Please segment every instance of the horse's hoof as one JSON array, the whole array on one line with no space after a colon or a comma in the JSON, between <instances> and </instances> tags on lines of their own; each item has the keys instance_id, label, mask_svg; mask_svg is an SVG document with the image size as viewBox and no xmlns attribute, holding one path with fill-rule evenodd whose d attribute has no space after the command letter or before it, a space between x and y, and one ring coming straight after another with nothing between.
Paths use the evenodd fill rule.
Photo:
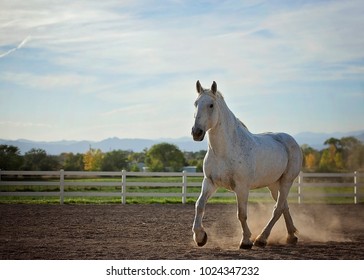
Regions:
<instances>
[{"instance_id":1,"label":"horse's hoof","mask_svg":"<svg viewBox=\"0 0 364 280\"><path fill-rule=\"evenodd\" d=\"M205 231L204 236L204 237L202 241L201 242L197 242L197 245L200 247L204 246L207 242L208 237L207 239L207 234Z\"/></svg>"},{"instance_id":2,"label":"horse's hoof","mask_svg":"<svg viewBox=\"0 0 364 280\"><path fill-rule=\"evenodd\" d=\"M286 240L286 243L289 244L293 245L297 244L298 240L299 239L295 236L288 236Z\"/></svg>"},{"instance_id":3,"label":"horse's hoof","mask_svg":"<svg viewBox=\"0 0 364 280\"><path fill-rule=\"evenodd\" d=\"M252 248L253 244L252 243L246 244L242 244L244 243L240 244L240 249L246 250L250 250Z\"/></svg>"},{"instance_id":4,"label":"horse's hoof","mask_svg":"<svg viewBox=\"0 0 364 280\"><path fill-rule=\"evenodd\" d=\"M263 248L267 245L267 242L266 241L262 241L258 239L257 238L254 242L254 246L255 246Z\"/></svg>"}]
</instances>

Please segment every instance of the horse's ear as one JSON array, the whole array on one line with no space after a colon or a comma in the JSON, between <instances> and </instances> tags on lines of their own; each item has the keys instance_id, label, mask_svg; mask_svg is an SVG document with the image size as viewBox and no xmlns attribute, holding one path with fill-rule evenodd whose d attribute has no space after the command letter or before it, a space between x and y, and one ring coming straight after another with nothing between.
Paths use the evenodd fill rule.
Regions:
<instances>
[{"instance_id":1,"label":"horse's ear","mask_svg":"<svg viewBox=\"0 0 364 280\"><path fill-rule=\"evenodd\" d=\"M213 94L216 94L217 92L217 85L215 81L213 81L213 83L211 87L211 90Z\"/></svg>"},{"instance_id":2,"label":"horse's ear","mask_svg":"<svg viewBox=\"0 0 364 280\"><path fill-rule=\"evenodd\" d=\"M199 81L199 79L196 83L196 89L199 94L201 94L203 90L203 89Z\"/></svg>"}]
</instances>

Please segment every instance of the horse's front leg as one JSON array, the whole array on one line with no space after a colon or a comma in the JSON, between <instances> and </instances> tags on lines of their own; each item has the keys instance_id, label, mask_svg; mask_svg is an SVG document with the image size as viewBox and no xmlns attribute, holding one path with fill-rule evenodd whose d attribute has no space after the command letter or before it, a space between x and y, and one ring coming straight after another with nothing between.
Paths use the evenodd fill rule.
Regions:
<instances>
[{"instance_id":1,"label":"horse's front leg","mask_svg":"<svg viewBox=\"0 0 364 280\"><path fill-rule=\"evenodd\" d=\"M216 188L214 184L213 184L211 180L205 177L202 183L202 187L200 195L197 201L196 200L195 211L195 217L192 230L194 234L193 233L193 238L197 245L201 247L205 245L207 241L207 235L202 225L202 220L204 215L205 207L206 204L208 200L211 196L216 190Z\"/></svg>"},{"instance_id":2,"label":"horse's front leg","mask_svg":"<svg viewBox=\"0 0 364 280\"><path fill-rule=\"evenodd\" d=\"M243 230L242 235L242 239L240 245L240 249L251 249L253 245L252 241L250 240L251 234L250 230L247 223L247 207L249 191L247 187L235 190L238 208L237 215L238 213L238 218L241 223L242 229Z\"/></svg>"}]
</instances>

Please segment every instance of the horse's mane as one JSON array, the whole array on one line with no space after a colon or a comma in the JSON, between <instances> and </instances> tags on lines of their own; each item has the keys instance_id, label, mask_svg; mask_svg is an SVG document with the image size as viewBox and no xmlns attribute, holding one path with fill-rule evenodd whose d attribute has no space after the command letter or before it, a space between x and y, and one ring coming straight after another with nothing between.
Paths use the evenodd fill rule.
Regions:
<instances>
[{"instance_id":1,"label":"horse's mane","mask_svg":"<svg viewBox=\"0 0 364 280\"><path fill-rule=\"evenodd\" d=\"M238 123L239 121L241 125L248 130L247 126L238 118L237 117Z\"/></svg>"},{"instance_id":2,"label":"horse's mane","mask_svg":"<svg viewBox=\"0 0 364 280\"><path fill-rule=\"evenodd\" d=\"M216 92L216 97L219 98L220 98L224 100L224 98L223 94L219 91Z\"/></svg>"},{"instance_id":3,"label":"horse's mane","mask_svg":"<svg viewBox=\"0 0 364 280\"><path fill-rule=\"evenodd\" d=\"M225 102L223 94L219 91L217 91L215 95L214 95L209 92L209 96L210 95L217 99L221 99L225 104L227 106ZM236 119L238 122L239 123L246 129L248 130L247 126L238 118L236 116Z\"/></svg>"}]
</instances>

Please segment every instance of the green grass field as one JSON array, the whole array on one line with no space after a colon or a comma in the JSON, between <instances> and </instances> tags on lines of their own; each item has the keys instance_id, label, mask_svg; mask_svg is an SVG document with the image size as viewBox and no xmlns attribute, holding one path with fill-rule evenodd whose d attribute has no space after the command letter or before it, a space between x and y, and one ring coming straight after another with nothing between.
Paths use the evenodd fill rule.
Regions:
<instances>
[{"instance_id":1,"label":"green grass field","mask_svg":"<svg viewBox=\"0 0 364 280\"><path fill-rule=\"evenodd\" d=\"M64 180L69 185L65 186L64 190L67 195L64 199L65 204L121 204L121 193L120 178L68 178ZM34 178L34 185L30 185L24 186L20 184L18 185L0 185L0 193L13 192L27 193L27 196L6 196L0 195L0 203L55 204L59 204L60 200L59 196L32 196L30 192L59 192L59 186L45 186L37 184L39 182L48 182L58 184L60 179L44 178ZM353 192L353 187L322 187L318 188L310 187L306 187L300 192L304 195L300 202L309 203L331 203L336 204L353 203L354 199L352 196ZM154 194L153 196L127 196L126 201L129 204L143 204L158 203L162 204L171 203L182 203L181 196L158 197ZM167 193L171 195L174 193L181 194L183 188L179 187L158 187L128 186L126 190L129 193L139 194L148 193ZM168 183L181 183L181 177L127 177L127 183L139 183L143 186L143 182ZM267 188L252 190L249 199L251 203L269 202L273 201ZM201 187L187 187L187 194L186 203L195 203ZM209 201L209 203L235 203L235 197L233 194L228 197L218 197L215 194ZM297 187L293 186L291 190L292 197L289 197L289 203L298 203L297 192ZM203 178L199 177L188 177L188 183L194 183L201 184ZM110 193L110 196L86 196L90 192L98 194L96 192ZM117 186L97 186L98 183L106 183L113 184L117 184ZM218 189L217 194L224 194L229 192L226 189ZM85 196L71 196L72 191L85 194ZM364 196L364 190L358 188L358 194ZM364 197L358 198L358 203L364 203ZM350 194L346 196L335 196L338 194ZM78 182L84 184L83 186L77 186ZM28 177L26 181L30 181Z\"/></svg>"}]
</instances>

